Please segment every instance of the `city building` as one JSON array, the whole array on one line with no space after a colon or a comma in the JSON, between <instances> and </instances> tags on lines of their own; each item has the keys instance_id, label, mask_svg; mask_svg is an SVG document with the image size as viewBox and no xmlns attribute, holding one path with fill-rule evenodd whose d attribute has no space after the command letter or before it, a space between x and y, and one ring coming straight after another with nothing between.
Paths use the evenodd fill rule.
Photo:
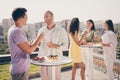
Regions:
<instances>
[{"instance_id":1,"label":"city building","mask_svg":"<svg viewBox=\"0 0 120 80\"><path fill-rule=\"evenodd\" d=\"M4 42L4 37L2 24L0 24L0 43Z\"/></svg>"},{"instance_id":2,"label":"city building","mask_svg":"<svg viewBox=\"0 0 120 80\"><path fill-rule=\"evenodd\" d=\"M3 33L9 32L8 31L8 30L14 23L13 19L11 18L7 19L3 19L2 21Z\"/></svg>"}]
</instances>

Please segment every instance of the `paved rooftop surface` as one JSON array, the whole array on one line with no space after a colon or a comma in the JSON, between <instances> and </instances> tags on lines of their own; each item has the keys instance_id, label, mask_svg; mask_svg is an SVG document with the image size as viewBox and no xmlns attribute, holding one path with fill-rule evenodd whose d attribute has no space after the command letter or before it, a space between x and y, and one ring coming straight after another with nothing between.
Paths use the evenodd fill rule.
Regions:
<instances>
[{"instance_id":1,"label":"paved rooftop surface","mask_svg":"<svg viewBox=\"0 0 120 80\"><path fill-rule=\"evenodd\" d=\"M107 80L106 77L107 79L107 75L99 71L95 70L94 71L94 80ZM61 80L71 80L71 70L67 71L61 72ZM80 69L77 69L76 78L76 80L81 80L80 75ZM35 79L30 79L33 80L41 80L41 78L33 78ZM120 79L113 79L116 80L120 80ZM87 78L86 76L86 80L89 80Z\"/></svg>"}]
</instances>

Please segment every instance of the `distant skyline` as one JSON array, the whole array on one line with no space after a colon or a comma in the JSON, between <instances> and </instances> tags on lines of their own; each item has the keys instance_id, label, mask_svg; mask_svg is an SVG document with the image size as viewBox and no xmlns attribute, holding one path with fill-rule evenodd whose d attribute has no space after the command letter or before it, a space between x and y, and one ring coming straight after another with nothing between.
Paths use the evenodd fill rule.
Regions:
<instances>
[{"instance_id":1,"label":"distant skyline","mask_svg":"<svg viewBox=\"0 0 120 80\"><path fill-rule=\"evenodd\" d=\"M55 21L59 21L67 19L72 19L73 17L77 17L79 18L81 22L85 22L88 19L93 19L95 21L103 21L107 19L112 19L114 23L115 22L120 22L120 0L1 0L0 3L0 23L2 22L2 18L3 19L11 18L11 14L14 8L19 7L23 7L27 9L28 11L28 23L32 23L41 22L45 20L43 19L45 11L50 10L54 13L55 17Z\"/></svg>"}]
</instances>

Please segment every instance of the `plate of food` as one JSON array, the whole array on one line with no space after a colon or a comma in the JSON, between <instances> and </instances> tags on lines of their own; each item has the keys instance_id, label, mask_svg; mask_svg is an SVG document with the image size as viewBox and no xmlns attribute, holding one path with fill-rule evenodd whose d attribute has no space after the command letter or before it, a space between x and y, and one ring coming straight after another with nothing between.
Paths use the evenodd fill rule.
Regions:
<instances>
[{"instance_id":1,"label":"plate of food","mask_svg":"<svg viewBox=\"0 0 120 80\"><path fill-rule=\"evenodd\" d=\"M48 57L47 55L48 60L53 60L51 61L60 60L60 57L57 55L49 55Z\"/></svg>"},{"instance_id":2,"label":"plate of food","mask_svg":"<svg viewBox=\"0 0 120 80\"><path fill-rule=\"evenodd\" d=\"M41 57L37 56L32 59L35 61L37 61L42 62L46 60L44 56L39 56Z\"/></svg>"}]
</instances>

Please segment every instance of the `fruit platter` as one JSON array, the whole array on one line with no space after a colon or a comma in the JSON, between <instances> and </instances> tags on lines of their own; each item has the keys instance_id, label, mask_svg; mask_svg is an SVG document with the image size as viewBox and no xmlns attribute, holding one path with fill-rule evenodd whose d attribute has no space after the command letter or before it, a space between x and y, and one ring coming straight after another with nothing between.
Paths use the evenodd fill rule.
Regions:
<instances>
[{"instance_id":1,"label":"fruit platter","mask_svg":"<svg viewBox=\"0 0 120 80\"><path fill-rule=\"evenodd\" d=\"M60 57L57 55L51 55L47 56L37 56L32 59L32 60L41 62L48 61L53 61L60 60Z\"/></svg>"},{"instance_id":2,"label":"fruit platter","mask_svg":"<svg viewBox=\"0 0 120 80\"><path fill-rule=\"evenodd\" d=\"M44 56L38 57L40 56L37 56L33 58L33 60L41 62L45 61L45 57Z\"/></svg>"}]
</instances>

